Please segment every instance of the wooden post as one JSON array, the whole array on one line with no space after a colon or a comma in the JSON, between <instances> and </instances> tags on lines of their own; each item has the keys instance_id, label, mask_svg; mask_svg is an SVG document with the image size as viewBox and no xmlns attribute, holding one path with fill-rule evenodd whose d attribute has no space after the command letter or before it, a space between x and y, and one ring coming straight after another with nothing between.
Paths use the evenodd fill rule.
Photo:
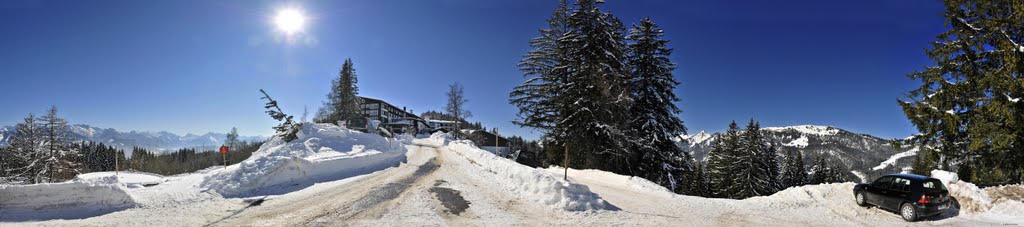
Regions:
<instances>
[{"instance_id":1,"label":"wooden post","mask_svg":"<svg viewBox=\"0 0 1024 227\"><path fill-rule=\"evenodd\" d=\"M222 152L221 151L222 155L222 156L224 164L224 168L225 170L227 165L226 158L226 154Z\"/></svg>"},{"instance_id":2,"label":"wooden post","mask_svg":"<svg viewBox=\"0 0 1024 227\"><path fill-rule=\"evenodd\" d=\"M501 155L500 149L498 145L498 130L495 126L494 130L495 132L495 146L496 152L498 155L503 157L503 155Z\"/></svg>"},{"instance_id":3,"label":"wooden post","mask_svg":"<svg viewBox=\"0 0 1024 227\"><path fill-rule=\"evenodd\" d=\"M569 153L568 146L567 144L563 144L563 145L565 149L565 153L563 158L564 162L564 169L565 167L564 174L564 180L568 181L567 180L567 173L569 161Z\"/></svg>"}]
</instances>

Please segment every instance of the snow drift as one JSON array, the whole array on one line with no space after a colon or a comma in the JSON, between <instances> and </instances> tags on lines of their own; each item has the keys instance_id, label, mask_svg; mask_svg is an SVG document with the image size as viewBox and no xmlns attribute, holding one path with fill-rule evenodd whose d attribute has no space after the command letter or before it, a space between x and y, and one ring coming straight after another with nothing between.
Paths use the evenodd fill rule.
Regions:
<instances>
[{"instance_id":1,"label":"snow drift","mask_svg":"<svg viewBox=\"0 0 1024 227\"><path fill-rule=\"evenodd\" d=\"M47 215L54 216L42 219L55 218L75 218L83 215L88 216L130 208L137 205L133 197L129 195L124 185L119 183L117 178L110 176L87 179L76 179L71 181L59 183L49 183L25 185L0 185L0 220L19 220L25 214L31 214L46 210Z\"/></svg>"},{"instance_id":2,"label":"snow drift","mask_svg":"<svg viewBox=\"0 0 1024 227\"><path fill-rule=\"evenodd\" d=\"M1013 212L1002 212L1009 207L1020 207L1022 199L1024 199L1024 185L1010 185L986 188L982 189L971 183L959 180L957 174L951 172L939 170L933 170L931 173L932 177L940 180L947 185L950 195L956 199L960 206L960 210L969 213L980 213L993 210L1003 213L1014 214ZM1024 210L1015 212L1016 215L1024 216Z\"/></svg>"},{"instance_id":3,"label":"snow drift","mask_svg":"<svg viewBox=\"0 0 1024 227\"><path fill-rule=\"evenodd\" d=\"M124 185L129 188L136 188L157 185L165 181L164 176L159 175L157 174L141 172L124 172L116 173L112 171L105 172L95 172L76 175L76 180L94 180L108 177L112 177L117 182Z\"/></svg>"},{"instance_id":4,"label":"snow drift","mask_svg":"<svg viewBox=\"0 0 1024 227\"><path fill-rule=\"evenodd\" d=\"M212 173L203 180L199 187L217 192L226 197L239 197L285 193L295 189L306 187L314 183L335 180L372 172L394 166L406 160L404 144L408 139L398 140L390 139L374 134L363 133L328 124L305 123L294 140L286 143L279 137L275 137L268 141L249 158L238 164L227 167L225 170Z\"/></svg>"},{"instance_id":5,"label":"snow drift","mask_svg":"<svg viewBox=\"0 0 1024 227\"><path fill-rule=\"evenodd\" d=\"M552 208L570 211L579 211L609 209L617 209L602 199L596 194L590 191L586 185L566 181L543 170L524 166L513 161L496 156L492 153L478 148L467 140L452 141L446 136L436 133L431 137L430 142L438 145L447 144L446 149L466 158L471 163L486 172L480 172L480 176L504 189L520 199L545 205Z\"/></svg>"}]
</instances>

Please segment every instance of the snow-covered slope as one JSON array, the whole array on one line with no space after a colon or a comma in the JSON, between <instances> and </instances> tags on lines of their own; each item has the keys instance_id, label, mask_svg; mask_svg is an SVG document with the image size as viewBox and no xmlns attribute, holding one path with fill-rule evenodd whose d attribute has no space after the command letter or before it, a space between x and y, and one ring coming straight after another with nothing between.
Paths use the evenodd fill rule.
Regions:
<instances>
[{"instance_id":1,"label":"snow-covered slope","mask_svg":"<svg viewBox=\"0 0 1024 227\"><path fill-rule=\"evenodd\" d=\"M306 123L299 132L298 138L290 142L285 142L277 136L267 142L249 158L239 164L230 166L225 170L214 173L206 177L200 186L228 197L238 197L285 193L320 182L341 179L371 172L394 166L406 160L405 149L401 142L385 138L375 134L363 133L328 124L320 124Z\"/></svg>"},{"instance_id":2,"label":"snow-covered slope","mask_svg":"<svg viewBox=\"0 0 1024 227\"><path fill-rule=\"evenodd\" d=\"M898 160L908 157L916 156L919 149L919 148L915 147L907 151L898 153L893 155L881 163L877 166L871 168L871 170L881 170L889 166L895 165Z\"/></svg>"}]
</instances>

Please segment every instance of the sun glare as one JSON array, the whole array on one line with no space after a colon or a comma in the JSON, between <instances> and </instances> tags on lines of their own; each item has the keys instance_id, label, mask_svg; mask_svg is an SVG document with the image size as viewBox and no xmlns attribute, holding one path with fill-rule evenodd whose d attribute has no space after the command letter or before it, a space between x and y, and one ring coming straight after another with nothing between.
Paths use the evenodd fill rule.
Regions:
<instances>
[{"instance_id":1,"label":"sun glare","mask_svg":"<svg viewBox=\"0 0 1024 227\"><path fill-rule=\"evenodd\" d=\"M291 35L302 31L306 21L306 18L300 10L291 8L279 10L274 18L274 23L278 29L287 34L287 35Z\"/></svg>"}]
</instances>

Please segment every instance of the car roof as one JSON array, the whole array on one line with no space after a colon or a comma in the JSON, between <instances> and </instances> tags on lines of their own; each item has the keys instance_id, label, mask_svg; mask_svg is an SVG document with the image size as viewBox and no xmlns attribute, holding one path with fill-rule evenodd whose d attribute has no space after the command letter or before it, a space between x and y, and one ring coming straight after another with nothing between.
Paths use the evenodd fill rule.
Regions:
<instances>
[{"instance_id":1,"label":"car roof","mask_svg":"<svg viewBox=\"0 0 1024 227\"><path fill-rule=\"evenodd\" d=\"M922 180L929 179L929 177L915 174L890 174L885 176L892 176L910 179L915 180Z\"/></svg>"}]
</instances>

